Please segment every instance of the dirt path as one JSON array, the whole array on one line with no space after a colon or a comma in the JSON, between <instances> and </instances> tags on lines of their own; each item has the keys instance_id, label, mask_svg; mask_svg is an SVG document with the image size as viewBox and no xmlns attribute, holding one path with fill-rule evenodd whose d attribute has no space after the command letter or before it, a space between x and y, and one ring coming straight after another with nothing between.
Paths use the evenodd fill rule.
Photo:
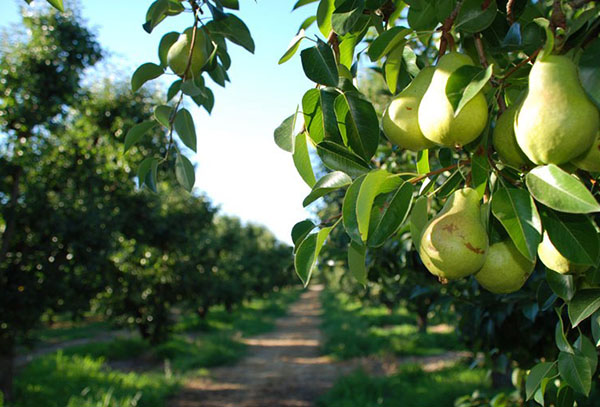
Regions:
<instances>
[{"instance_id":1,"label":"dirt path","mask_svg":"<svg viewBox=\"0 0 600 407\"><path fill-rule=\"evenodd\" d=\"M320 354L321 333L319 329L321 308L319 293L322 287L315 286L303 293L299 301L292 305L287 316L278 320L274 331L243 341L249 346L248 355L236 365L212 369L210 378L196 378L187 382L182 392L167 405L171 407L302 407L313 406L317 398L328 390L339 376L346 374L360 366L374 374L386 374L394 370L399 363L413 362L423 362L427 370L434 370L453 362L462 355L458 353L451 353L429 358L411 358L388 360L384 363L380 360L369 358L337 363Z\"/></svg>"}]
</instances>

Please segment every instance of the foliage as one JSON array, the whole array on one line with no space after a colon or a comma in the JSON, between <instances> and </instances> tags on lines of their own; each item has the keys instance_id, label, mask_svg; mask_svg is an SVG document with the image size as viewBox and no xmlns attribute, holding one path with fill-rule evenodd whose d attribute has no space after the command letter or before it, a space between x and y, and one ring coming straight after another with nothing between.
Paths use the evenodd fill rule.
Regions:
<instances>
[{"instance_id":1,"label":"foliage","mask_svg":"<svg viewBox=\"0 0 600 407\"><path fill-rule=\"evenodd\" d=\"M389 377L369 377L364 371L357 371L350 375L340 379L328 393L320 399L318 406L337 407L369 407L395 405L411 407L424 406L446 406L451 407L455 398L460 395L478 388L488 388L490 384L483 369L469 369L465 364L459 364L433 372L424 372L421 367L414 365L404 365L400 367L397 373Z\"/></svg>"},{"instance_id":2,"label":"foliage","mask_svg":"<svg viewBox=\"0 0 600 407\"><path fill-rule=\"evenodd\" d=\"M103 359L90 356L68 356L62 353L58 353L37 359L28 365L15 382L15 405L21 407L46 405L50 407L79 406L107 406L122 407L134 405L141 406L157 406L165 402L166 398L176 390L178 384L176 380L157 373L140 374L119 372L110 369L103 363Z\"/></svg>"}]
</instances>

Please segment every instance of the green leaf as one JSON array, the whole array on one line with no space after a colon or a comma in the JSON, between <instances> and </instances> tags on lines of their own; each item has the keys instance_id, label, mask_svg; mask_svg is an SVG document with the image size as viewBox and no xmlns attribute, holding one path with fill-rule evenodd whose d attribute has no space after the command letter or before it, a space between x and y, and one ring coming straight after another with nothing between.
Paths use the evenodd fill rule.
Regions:
<instances>
[{"instance_id":1,"label":"green leaf","mask_svg":"<svg viewBox=\"0 0 600 407\"><path fill-rule=\"evenodd\" d=\"M364 25L370 21L369 17L363 14L364 6L363 6L348 12L340 13L336 10L332 15L332 29L338 36L342 37L351 33L356 34L362 31Z\"/></svg>"},{"instance_id":2,"label":"green leaf","mask_svg":"<svg viewBox=\"0 0 600 407\"><path fill-rule=\"evenodd\" d=\"M587 396L591 389L591 378L592 374L589 362L585 356L578 354L573 354L560 351L558 359L558 368L561 376L569 386L571 386L574 390Z\"/></svg>"},{"instance_id":3,"label":"green leaf","mask_svg":"<svg viewBox=\"0 0 600 407\"><path fill-rule=\"evenodd\" d=\"M124 145L124 154L134 145L140 141L145 134L153 128L157 124L153 121L145 121L134 126L129 130L125 138Z\"/></svg>"},{"instance_id":4,"label":"green leaf","mask_svg":"<svg viewBox=\"0 0 600 407\"><path fill-rule=\"evenodd\" d=\"M178 39L180 34L176 32L169 32L163 36L159 44L158 52L161 65L162 68L166 68L168 64L167 59L168 52L171 47Z\"/></svg>"},{"instance_id":5,"label":"green leaf","mask_svg":"<svg viewBox=\"0 0 600 407\"><path fill-rule=\"evenodd\" d=\"M588 265L597 265L600 254L600 241L597 232L593 223L587 216L583 215L560 214L550 210L546 209L542 211L542 218L545 231L547 232L552 243L562 255L575 264Z\"/></svg>"},{"instance_id":6,"label":"green leaf","mask_svg":"<svg viewBox=\"0 0 600 407\"><path fill-rule=\"evenodd\" d=\"M297 10L296 9L305 5L313 3L320 0L298 0L293 7L292 11L293 10Z\"/></svg>"},{"instance_id":7,"label":"green leaf","mask_svg":"<svg viewBox=\"0 0 600 407\"><path fill-rule=\"evenodd\" d=\"M47 0L49 4L50 4L55 8L61 12L64 12L64 9L63 0Z\"/></svg>"},{"instance_id":8,"label":"green leaf","mask_svg":"<svg viewBox=\"0 0 600 407\"><path fill-rule=\"evenodd\" d=\"M298 134L295 138L295 146L293 156L293 162L299 174L311 189L315 184L316 180L310 159L310 157L307 145L307 136L305 132Z\"/></svg>"},{"instance_id":9,"label":"green leaf","mask_svg":"<svg viewBox=\"0 0 600 407\"><path fill-rule=\"evenodd\" d=\"M201 95L203 93L203 89L202 89L196 85L196 81L192 80L193 79L189 79L187 80L181 84L180 90L186 95L193 97Z\"/></svg>"},{"instance_id":10,"label":"green leaf","mask_svg":"<svg viewBox=\"0 0 600 407\"><path fill-rule=\"evenodd\" d=\"M303 22L299 28L299 30L297 31L306 30L316 21L316 16L308 16Z\"/></svg>"},{"instance_id":11,"label":"green leaf","mask_svg":"<svg viewBox=\"0 0 600 407\"><path fill-rule=\"evenodd\" d=\"M309 235L298 247L295 257L294 262L296 272L306 288L309 282L317 262L318 257L324 243L333 227L327 227L322 229L317 233Z\"/></svg>"},{"instance_id":12,"label":"green leaf","mask_svg":"<svg viewBox=\"0 0 600 407\"><path fill-rule=\"evenodd\" d=\"M366 177L366 174L357 178L348 189L344 198L342 208L342 219L344 228L346 232L352 240L362 246L362 241L359 230L358 224L357 211L356 209L358 197L362 183Z\"/></svg>"},{"instance_id":13,"label":"green leaf","mask_svg":"<svg viewBox=\"0 0 600 407\"><path fill-rule=\"evenodd\" d=\"M239 0L219 0L223 7L235 10L239 10Z\"/></svg>"},{"instance_id":14,"label":"green leaf","mask_svg":"<svg viewBox=\"0 0 600 407\"><path fill-rule=\"evenodd\" d=\"M170 120L173 110L173 108L167 105L160 105L155 107L154 112L154 117L156 121L165 127L170 129Z\"/></svg>"},{"instance_id":15,"label":"green leaf","mask_svg":"<svg viewBox=\"0 0 600 407\"><path fill-rule=\"evenodd\" d=\"M369 236L367 242L369 247L379 247L383 245L387 239L394 235L405 221L411 209L413 198L414 187L409 182L403 182L397 190L393 192L390 200L386 201L386 205L382 208L383 214L379 219Z\"/></svg>"},{"instance_id":16,"label":"green leaf","mask_svg":"<svg viewBox=\"0 0 600 407\"><path fill-rule=\"evenodd\" d=\"M307 77L316 83L328 86L337 86L339 78L337 64L332 50L327 43L320 40L318 40L317 46L305 49L301 53L301 60L304 71Z\"/></svg>"},{"instance_id":17,"label":"green leaf","mask_svg":"<svg viewBox=\"0 0 600 407\"><path fill-rule=\"evenodd\" d=\"M188 191L190 191L193 189L195 182L195 170L193 165L188 158L178 152L175 165L176 177L181 186Z\"/></svg>"},{"instance_id":18,"label":"green leaf","mask_svg":"<svg viewBox=\"0 0 600 407\"><path fill-rule=\"evenodd\" d=\"M329 173L322 177L314 186L310 194L303 200L303 207L307 206L321 197L331 192L339 189L351 184L353 180L348 175L339 171Z\"/></svg>"},{"instance_id":19,"label":"green leaf","mask_svg":"<svg viewBox=\"0 0 600 407\"><path fill-rule=\"evenodd\" d=\"M410 225L411 237L414 247L418 248L421 238L421 235L425 227L428 222L428 200L426 196L420 196L415 202L412 208L410 216Z\"/></svg>"},{"instance_id":20,"label":"green leaf","mask_svg":"<svg viewBox=\"0 0 600 407\"><path fill-rule=\"evenodd\" d=\"M243 21L233 14L225 13L225 18L219 21L214 20L207 24L208 30L212 35L219 34L224 36L229 40L234 43L241 46L253 54L255 50L255 44L247 27Z\"/></svg>"},{"instance_id":21,"label":"green leaf","mask_svg":"<svg viewBox=\"0 0 600 407\"><path fill-rule=\"evenodd\" d=\"M565 383L559 387L557 394L557 400L556 407L573 407L575 399L573 389Z\"/></svg>"},{"instance_id":22,"label":"green leaf","mask_svg":"<svg viewBox=\"0 0 600 407\"><path fill-rule=\"evenodd\" d=\"M169 10L169 0L157 0L152 3L148 10L146 14L146 21L144 25L143 23L143 28L147 33L151 33L155 27L163 21L166 17Z\"/></svg>"},{"instance_id":23,"label":"green leaf","mask_svg":"<svg viewBox=\"0 0 600 407\"><path fill-rule=\"evenodd\" d=\"M594 346L599 347L600 345L600 311L596 311L592 316L590 319L591 323L591 330L594 341Z\"/></svg>"},{"instance_id":24,"label":"green leaf","mask_svg":"<svg viewBox=\"0 0 600 407\"><path fill-rule=\"evenodd\" d=\"M600 110L600 39L596 39L585 48L579 60L579 77L583 87L592 101L593 101Z\"/></svg>"},{"instance_id":25,"label":"green leaf","mask_svg":"<svg viewBox=\"0 0 600 407\"><path fill-rule=\"evenodd\" d=\"M531 399L536 391L540 386L544 378L553 377L557 375L556 363L543 362L534 366L531 370L527 377L526 382L526 400Z\"/></svg>"},{"instance_id":26,"label":"green leaf","mask_svg":"<svg viewBox=\"0 0 600 407\"><path fill-rule=\"evenodd\" d=\"M293 154L295 145L295 133L296 121L298 113L298 107L295 113L284 120L278 128L274 132L274 139L276 144L282 149Z\"/></svg>"},{"instance_id":27,"label":"green leaf","mask_svg":"<svg viewBox=\"0 0 600 407\"><path fill-rule=\"evenodd\" d=\"M471 167L472 183L472 188L476 190L478 194L480 199L482 199L485 193L490 174L490 166L485 152L481 153L476 153L472 155Z\"/></svg>"},{"instance_id":28,"label":"green leaf","mask_svg":"<svg viewBox=\"0 0 600 407\"><path fill-rule=\"evenodd\" d=\"M149 188L156 193L157 191L156 180L157 182L157 176L158 160L152 157L148 157L139 164L137 175L138 177L138 184L140 188L145 184Z\"/></svg>"},{"instance_id":29,"label":"green leaf","mask_svg":"<svg viewBox=\"0 0 600 407\"><path fill-rule=\"evenodd\" d=\"M396 94L401 87L399 84L400 75L403 67L403 47L398 47L391 52L386 59L384 66L384 75L386 83L389 89L392 94Z\"/></svg>"},{"instance_id":30,"label":"green leaf","mask_svg":"<svg viewBox=\"0 0 600 407\"><path fill-rule=\"evenodd\" d=\"M554 47L554 34L550 26L550 21L544 18L535 18L533 21L539 25L540 27L544 28L546 35L546 41L545 45L543 49L538 56L538 59L543 59L544 57L552 54Z\"/></svg>"},{"instance_id":31,"label":"green leaf","mask_svg":"<svg viewBox=\"0 0 600 407\"><path fill-rule=\"evenodd\" d=\"M435 2L428 0L414 0L410 2L410 6L408 10L407 20L411 28L416 31L430 31L438 24L435 8Z\"/></svg>"},{"instance_id":32,"label":"green leaf","mask_svg":"<svg viewBox=\"0 0 600 407\"><path fill-rule=\"evenodd\" d=\"M465 88L461 98L459 102L455 111L455 118L467 104L469 102L476 96L481 92L484 87L489 81L493 73L493 63L487 67L486 71L482 71L475 76Z\"/></svg>"},{"instance_id":33,"label":"green leaf","mask_svg":"<svg viewBox=\"0 0 600 407\"><path fill-rule=\"evenodd\" d=\"M596 312L600 307L600 289L588 289L578 290L568 304L568 313L572 326L575 327Z\"/></svg>"},{"instance_id":34,"label":"green leaf","mask_svg":"<svg viewBox=\"0 0 600 407\"><path fill-rule=\"evenodd\" d=\"M305 37L304 36L304 29L301 29L297 35L293 38L291 42L283 56L279 59L278 64L282 64L290 59L297 51L302 41Z\"/></svg>"},{"instance_id":35,"label":"green leaf","mask_svg":"<svg viewBox=\"0 0 600 407\"><path fill-rule=\"evenodd\" d=\"M537 248L542 238L542 224L537 209L533 200L528 192L522 189L508 188L500 188L493 194L492 201L492 213L500 222L508 233L519 252L531 261L535 261L537 256Z\"/></svg>"},{"instance_id":36,"label":"green leaf","mask_svg":"<svg viewBox=\"0 0 600 407\"><path fill-rule=\"evenodd\" d=\"M298 246L308 235L316 226L311 220L306 219L295 224L292 229L291 234L292 240L296 250Z\"/></svg>"},{"instance_id":37,"label":"green leaf","mask_svg":"<svg viewBox=\"0 0 600 407\"><path fill-rule=\"evenodd\" d=\"M574 344L577 349L582 352L580 353L587 358L589 363L592 374L596 371L598 364L598 354L595 346L587 336L580 334L580 335Z\"/></svg>"},{"instance_id":38,"label":"green leaf","mask_svg":"<svg viewBox=\"0 0 600 407\"><path fill-rule=\"evenodd\" d=\"M557 312L559 319L555 327L555 342L558 349L563 352L574 353L574 349L568 341L565 333L564 328L563 322L560 311Z\"/></svg>"},{"instance_id":39,"label":"green leaf","mask_svg":"<svg viewBox=\"0 0 600 407\"><path fill-rule=\"evenodd\" d=\"M426 174L430 172L429 157L429 151L430 150L427 149L420 151L417 154L417 170L418 174Z\"/></svg>"},{"instance_id":40,"label":"green leaf","mask_svg":"<svg viewBox=\"0 0 600 407\"><path fill-rule=\"evenodd\" d=\"M350 91L339 95L335 100L335 111L338 122L343 122L348 143L354 152L367 161L374 155L379 144L379 138L380 134L379 125L379 120L372 104L358 92Z\"/></svg>"},{"instance_id":41,"label":"green leaf","mask_svg":"<svg viewBox=\"0 0 600 407\"><path fill-rule=\"evenodd\" d=\"M460 103L467 104L462 100L466 98L465 94L467 89L472 83L476 84L480 82L476 79L484 72L480 67L469 65L464 65L453 72L448 79L445 90L448 99L453 109L455 117L457 116L458 107ZM478 93L470 94L470 100Z\"/></svg>"},{"instance_id":42,"label":"green leaf","mask_svg":"<svg viewBox=\"0 0 600 407\"><path fill-rule=\"evenodd\" d=\"M329 88L312 89L306 92L302 100L302 106L306 127L312 140L316 143L326 140L342 143L342 140L334 110L334 104L335 98L341 93L335 89L328 87Z\"/></svg>"},{"instance_id":43,"label":"green leaf","mask_svg":"<svg viewBox=\"0 0 600 407\"><path fill-rule=\"evenodd\" d=\"M135 92L143 86L146 82L157 78L163 74L164 70L160 66L153 63L146 63L139 66L132 76L131 83L132 91Z\"/></svg>"},{"instance_id":44,"label":"green leaf","mask_svg":"<svg viewBox=\"0 0 600 407\"><path fill-rule=\"evenodd\" d=\"M366 247L358 244L353 241L351 241L348 247L348 260L349 268L352 274L361 285L366 286L367 281L366 258Z\"/></svg>"},{"instance_id":45,"label":"green leaf","mask_svg":"<svg viewBox=\"0 0 600 407\"><path fill-rule=\"evenodd\" d=\"M600 211L600 206L594 197L586 187L575 177L569 174L553 164L543 166L539 166L530 171L526 178L526 183L530 192L537 201L551 208L562 212L573 213L591 213Z\"/></svg>"},{"instance_id":46,"label":"green leaf","mask_svg":"<svg viewBox=\"0 0 600 407\"><path fill-rule=\"evenodd\" d=\"M549 269L546 269L546 280L548 284L554 293L561 298L566 301L570 301L575 293L576 288L574 279L572 275L565 275L561 274Z\"/></svg>"},{"instance_id":47,"label":"green leaf","mask_svg":"<svg viewBox=\"0 0 600 407\"><path fill-rule=\"evenodd\" d=\"M181 79L177 79L179 80L174 81L170 86L167 93L167 102L168 102L173 99L177 93L181 90L181 87L183 82Z\"/></svg>"},{"instance_id":48,"label":"green leaf","mask_svg":"<svg viewBox=\"0 0 600 407\"><path fill-rule=\"evenodd\" d=\"M489 5L486 9L482 9L482 2L479 0L465 0L456 19L456 29L466 33L473 33L480 32L491 26L497 14L497 5L495 0L491 1Z\"/></svg>"},{"instance_id":49,"label":"green leaf","mask_svg":"<svg viewBox=\"0 0 600 407\"><path fill-rule=\"evenodd\" d=\"M320 0L320 2L317 11L317 24L319 29L324 37L328 38L332 28L331 21L333 12L335 7L334 4L334 0Z\"/></svg>"},{"instance_id":50,"label":"green leaf","mask_svg":"<svg viewBox=\"0 0 600 407\"><path fill-rule=\"evenodd\" d=\"M360 157L338 144L328 141L324 141L316 145L317 152L325 167L337 171L342 171L353 177L359 176L369 171L369 164Z\"/></svg>"},{"instance_id":51,"label":"green leaf","mask_svg":"<svg viewBox=\"0 0 600 407\"><path fill-rule=\"evenodd\" d=\"M381 187L391 174L384 170L375 170L368 173L363 181L357 197L356 210L359 233L363 242L366 242L368 238L371 211L375 197L381 192Z\"/></svg>"},{"instance_id":52,"label":"green leaf","mask_svg":"<svg viewBox=\"0 0 600 407\"><path fill-rule=\"evenodd\" d=\"M371 44L368 49L367 54L373 63L385 56L398 46L406 42L405 37L413 30L400 26L395 26L381 33Z\"/></svg>"},{"instance_id":53,"label":"green leaf","mask_svg":"<svg viewBox=\"0 0 600 407\"><path fill-rule=\"evenodd\" d=\"M197 146L196 133L193 119L190 113L187 109L183 108L177 112L174 123L174 127L182 142L190 149L195 152L197 151Z\"/></svg>"}]
</instances>

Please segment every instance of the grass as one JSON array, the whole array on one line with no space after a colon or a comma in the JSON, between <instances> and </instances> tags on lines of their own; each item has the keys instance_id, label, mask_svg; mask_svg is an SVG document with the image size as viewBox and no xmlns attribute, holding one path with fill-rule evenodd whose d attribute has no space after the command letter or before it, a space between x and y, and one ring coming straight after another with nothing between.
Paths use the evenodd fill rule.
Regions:
<instances>
[{"instance_id":1,"label":"grass","mask_svg":"<svg viewBox=\"0 0 600 407\"><path fill-rule=\"evenodd\" d=\"M69 321L62 321L52 326L45 326L34 332L32 335L41 346L85 338L89 338L98 336L112 329L108 322L96 319L86 319L84 320L75 322Z\"/></svg>"},{"instance_id":2,"label":"grass","mask_svg":"<svg viewBox=\"0 0 600 407\"><path fill-rule=\"evenodd\" d=\"M406 355L429 356L443 353L447 351L460 349L456 334L452 329L448 332L434 332L420 333L415 323L415 317L405 309L398 309L391 313L383 306L365 306L358 301L342 294L333 294L329 292L324 292L322 299L325 312L322 327L324 334L324 353L339 359L343 359L371 355L382 355L391 354L401 356Z\"/></svg>"},{"instance_id":3,"label":"grass","mask_svg":"<svg viewBox=\"0 0 600 407\"><path fill-rule=\"evenodd\" d=\"M455 399L478 389L488 389L490 384L484 369L469 369L466 365L458 364L435 372L424 372L418 365L406 365L401 367L395 375L388 377L370 377L363 371L357 371L339 380L330 391L321 398L317 405L321 407L367 407L390 406L415 407L453 407Z\"/></svg>"},{"instance_id":4,"label":"grass","mask_svg":"<svg viewBox=\"0 0 600 407\"><path fill-rule=\"evenodd\" d=\"M284 290L265 298L251 300L230 313L219 307L212 309L204 321L195 315L182 317L175 327L175 333L166 343L153 347L140 338L118 338L105 342L95 342L66 348L58 352L35 359L20 372L15 381L16 407L164 407L166 399L176 391L185 375L192 373L206 374L204 368L233 363L245 354L246 346L238 339L242 336L251 336L271 330L277 318L284 315L289 304L299 297L300 290ZM75 327L48 329L45 337L73 339L87 330L95 336L104 332L94 323L87 327L83 325ZM144 373L124 372L110 368L110 362L131 360L133 365L142 358L146 361L156 361L149 364L153 369ZM172 372L167 375L162 370Z\"/></svg>"},{"instance_id":5,"label":"grass","mask_svg":"<svg viewBox=\"0 0 600 407\"><path fill-rule=\"evenodd\" d=\"M178 380L158 373L137 374L115 371L106 367L103 359L89 356L67 355L60 352L46 356L37 359L25 367L15 382L16 407L134 407L154 407L163 405L167 397L175 392L178 386Z\"/></svg>"}]
</instances>

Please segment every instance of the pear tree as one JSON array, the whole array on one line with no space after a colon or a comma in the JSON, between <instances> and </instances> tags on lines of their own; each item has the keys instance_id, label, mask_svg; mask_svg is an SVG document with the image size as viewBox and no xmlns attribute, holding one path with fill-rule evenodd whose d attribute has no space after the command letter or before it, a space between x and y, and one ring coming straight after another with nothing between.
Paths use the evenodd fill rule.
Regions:
<instances>
[{"instance_id":1,"label":"pear tree","mask_svg":"<svg viewBox=\"0 0 600 407\"><path fill-rule=\"evenodd\" d=\"M599 196L600 4L593 0L297 0L291 8L313 7L316 13L301 23L298 32L279 62L288 62L298 53L305 75L314 83L274 133L275 143L290 155L303 181L313 190L302 203L306 206L331 193L344 196L340 212L317 223L302 219L292 230L296 273L306 286L324 259L319 257L331 234L340 230L347 235L347 267L360 285L367 282L369 256L392 239L409 239L429 271L439 277L441 284L460 284L467 279L498 293L495 297L499 305L523 291L536 305L524 310L535 327L544 311L555 309L555 350L539 357L536 364L521 367L529 371L524 384L524 398L541 405L572 405L578 395L589 396L596 374L600 341L600 239L598 229ZM168 33L159 45L160 64L144 63L132 76L133 91L171 69L180 76L169 89L167 104L156 107L155 118L167 135L168 150L175 149L181 163L186 161L173 137L175 131L184 145L194 149L193 119L182 103L186 96L210 111L214 100L203 75L224 86L230 64L227 40L252 51L255 45L245 24L227 9L238 9L238 0L157 0L150 5L144 26L148 32L169 16L189 11L192 22L192 36ZM361 90L362 69L367 64L381 74L394 100L381 121L369 97ZM138 177L150 187L162 158L146 157ZM168 56L178 40L190 45L187 64L170 65ZM204 35L212 45L198 52L211 52L205 64L194 62L195 41L203 42ZM182 183L190 185L189 171L178 171ZM141 139L144 132L135 131L127 137L133 143ZM207 23L198 18L205 9L212 16ZM399 170L407 156L413 170ZM527 278L533 267L544 272ZM498 286L498 280L511 278L510 284ZM47 0L60 8L61 0ZM444 209L430 215L444 201Z\"/></svg>"}]
</instances>

